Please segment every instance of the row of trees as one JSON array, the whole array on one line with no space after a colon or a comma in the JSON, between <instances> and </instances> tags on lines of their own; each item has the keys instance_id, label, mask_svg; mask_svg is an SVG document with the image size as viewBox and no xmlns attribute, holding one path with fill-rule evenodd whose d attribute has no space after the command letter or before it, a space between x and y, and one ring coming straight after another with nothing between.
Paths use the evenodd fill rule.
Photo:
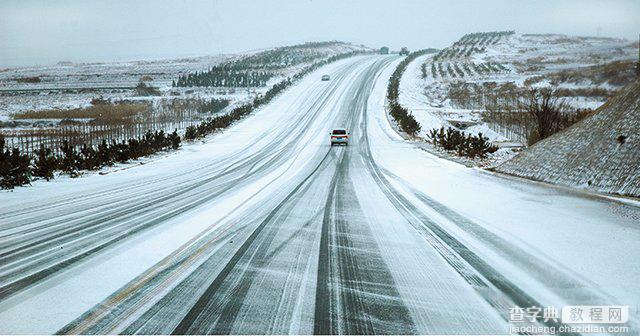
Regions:
<instances>
[{"instance_id":1,"label":"row of trees","mask_svg":"<svg viewBox=\"0 0 640 336\"><path fill-rule=\"evenodd\" d=\"M173 83L173 87L199 87L203 86L216 87L262 87L282 69L300 64L309 63L325 57L336 47L340 47L342 43L332 41L328 42L315 42L277 48L260 52L237 59L212 67L207 71L189 73L181 76Z\"/></svg>"},{"instance_id":2,"label":"row of trees","mask_svg":"<svg viewBox=\"0 0 640 336\"><path fill-rule=\"evenodd\" d=\"M465 35L451 46L441 50L438 54L434 56L434 60L445 60L459 58L468 58L473 54L485 52L487 47L485 46L497 44L503 37L515 34L515 31L498 31L494 32L485 32L473 33Z\"/></svg>"},{"instance_id":3,"label":"row of trees","mask_svg":"<svg viewBox=\"0 0 640 336\"><path fill-rule=\"evenodd\" d=\"M449 126L446 130L442 126L439 130L434 128L430 131L428 136L430 141L437 147L441 147L445 150L451 151L455 151L458 156L464 156L472 158L486 158L487 154L495 152L498 148L490 144L489 139L479 132L477 136L466 134Z\"/></svg>"},{"instance_id":4,"label":"row of trees","mask_svg":"<svg viewBox=\"0 0 640 336\"><path fill-rule=\"evenodd\" d=\"M205 86L210 87L265 87L268 81L275 75L271 72L255 71L245 69L241 70L231 70L224 66L214 66L207 71L197 72L179 76L178 80L171 83L175 87L201 87Z\"/></svg>"},{"instance_id":5,"label":"row of trees","mask_svg":"<svg viewBox=\"0 0 640 336\"><path fill-rule=\"evenodd\" d=\"M466 34L459 40L455 44L475 45L476 44L484 45L489 44L495 44L503 37L515 34L515 31L494 31L492 32L481 32Z\"/></svg>"},{"instance_id":6,"label":"row of trees","mask_svg":"<svg viewBox=\"0 0 640 336\"><path fill-rule=\"evenodd\" d=\"M483 109L483 120L494 128L504 129L517 135L516 139L531 145L576 123L591 114L593 110L572 107L565 98L571 95L564 89L538 88L521 87L512 82L508 82L500 84L495 82L486 82L482 83L450 83L448 95L455 107L470 109Z\"/></svg>"},{"instance_id":7,"label":"row of trees","mask_svg":"<svg viewBox=\"0 0 640 336\"><path fill-rule=\"evenodd\" d=\"M430 70L432 78L437 78L438 74L442 79L448 76L454 78L458 77L462 78L467 75L472 77L475 73L481 75L487 75L493 73L505 72L509 70L502 64L489 62L483 63L475 63L469 62L455 63L451 62L447 63L439 62L432 62ZM429 76L429 72L427 68L427 62L421 65L422 78L426 78ZM446 63L446 69L442 66Z\"/></svg>"},{"instance_id":8,"label":"row of trees","mask_svg":"<svg viewBox=\"0 0 640 336\"><path fill-rule=\"evenodd\" d=\"M257 53L226 63L236 69L256 69L277 70L305 63L313 62L326 57L336 49L344 45L344 42L330 41L323 42L308 42L301 44L281 47Z\"/></svg>"},{"instance_id":9,"label":"row of trees","mask_svg":"<svg viewBox=\"0 0 640 336\"><path fill-rule=\"evenodd\" d=\"M231 100L225 99L221 99L214 98L207 100L203 100L197 108L198 113L215 113L219 112L228 106Z\"/></svg>"},{"instance_id":10,"label":"row of trees","mask_svg":"<svg viewBox=\"0 0 640 336\"><path fill-rule=\"evenodd\" d=\"M515 90L512 96L503 97L499 96L491 100L485 107L486 111L483 115L483 119L489 123L519 128L528 145L533 144L565 129L591 115L594 110L575 108L569 105L556 90L548 88L527 89Z\"/></svg>"},{"instance_id":11,"label":"row of trees","mask_svg":"<svg viewBox=\"0 0 640 336\"><path fill-rule=\"evenodd\" d=\"M399 100L399 88L401 77L409 63L416 59L418 57L426 54L435 52L435 49L422 49L409 54L402 62L400 62L394 71L390 79L387 90L387 97L389 104L390 114L399 126L401 130L408 134L413 136L422 128L410 111L400 105Z\"/></svg>"},{"instance_id":12,"label":"row of trees","mask_svg":"<svg viewBox=\"0 0 640 336\"><path fill-rule=\"evenodd\" d=\"M94 146L85 144L80 147L70 145L67 140L63 141L59 154L55 154L53 150L43 144L35 151L33 156L23 153L17 148L5 149L5 138L0 134L0 148L4 148L0 156L0 189L11 189L18 186L30 183L33 177L43 178L47 180L54 178L54 172L59 171L76 177L80 170L96 170L118 162L123 163L164 150L180 148L181 138L175 129L173 133L166 133L161 130L155 132L147 131L141 138L132 138L118 142L112 140L110 144L104 139L101 144Z\"/></svg>"}]
</instances>

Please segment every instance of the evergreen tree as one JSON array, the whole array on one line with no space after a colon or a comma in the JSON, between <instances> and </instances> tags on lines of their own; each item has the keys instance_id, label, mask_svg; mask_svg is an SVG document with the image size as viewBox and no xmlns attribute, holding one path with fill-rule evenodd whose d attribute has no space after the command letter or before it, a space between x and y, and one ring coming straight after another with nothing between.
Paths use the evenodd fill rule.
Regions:
<instances>
[{"instance_id":1,"label":"evergreen tree","mask_svg":"<svg viewBox=\"0 0 640 336\"><path fill-rule=\"evenodd\" d=\"M34 162L33 173L34 176L45 178L48 181L54 177L53 172L57 170L59 165L59 161L57 157L52 154L52 150L48 148L43 144L41 144L39 149L35 151L36 157Z\"/></svg>"},{"instance_id":2,"label":"evergreen tree","mask_svg":"<svg viewBox=\"0 0 640 336\"><path fill-rule=\"evenodd\" d=\"M171 142L171 148L174 149L174 150L179 148L181 140L180 136L179 136L176 128L169 136L169 138Z\"/></svg>"},{"instance_id":3,"label":"evergreen tree","mask_svg":"<svg viewBox=\"0 0 640 336\"><path fill-rule=\"evenodd\" d=\"M69 145L68 140L63 140L63 144L60 148L62 152L62 157L60 161L60 168L63 172L71 174L75 174L77 171L80 158L77 152L73 146Z\"/></svg>"},{"instance_id":4,"label":"evergreen tree","mask_svg":"<svg viewBox=\"0 0 640 336\"><path fill-rule=\"evenodd\" d=\"M20 153L19 149L15 148L8 150L4 150L4 138L0 136L0 148L2 152L0 155L0 188L5 189L12 189L16 186L24 185L29 183L31 178L31 173L30 166L31 160L28 155Z\"/></svg>"},{"instance_id":5,"label":"evergreen tree","mask_svg":"<svg viewBox=\"0 0 640 336\"><path fill-rule=\"evenodd\" d=\"M88 146L84 143L80 151L79 164L79 168L85 170L93 170L97 169L101 167L101 163L96 150L92 146Z\"/></svg>"}]
</instances>

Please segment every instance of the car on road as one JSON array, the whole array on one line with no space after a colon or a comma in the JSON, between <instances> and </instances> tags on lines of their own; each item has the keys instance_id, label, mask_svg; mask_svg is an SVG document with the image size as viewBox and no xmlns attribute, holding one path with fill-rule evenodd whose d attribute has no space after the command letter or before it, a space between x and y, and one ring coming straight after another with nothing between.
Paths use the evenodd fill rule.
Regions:
<instances>
[{"instance_id":1,"label":"car on road","mask_svg":"<svg viewBox=\"0 0 640 336\"><path fill-rule=\"evenodd\" d=\"M328 81L330 80L330 76L328 75L323 75L321 79L323 81Z\"/></svg>"},{"instance_id":2,"label":"car on road","mask_svg":"<svg viewBox=\"0 0 640 336\"><path fill-rule=\"evenodd\" d=\"M349 134L350 134L346 129L342 128L337 128L331 131L330 134L330 142L331 146L332 146L336 144L341 145L348 145L349 139Z\"/></svg>"}]
</instances>

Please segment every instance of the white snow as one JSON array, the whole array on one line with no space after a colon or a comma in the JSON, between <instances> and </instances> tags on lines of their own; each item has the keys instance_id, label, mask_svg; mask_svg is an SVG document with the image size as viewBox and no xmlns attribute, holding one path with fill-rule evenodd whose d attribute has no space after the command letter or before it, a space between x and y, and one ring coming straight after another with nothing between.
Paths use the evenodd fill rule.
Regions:
<instances>
[{"instance_id":1,"label":"white snow","mask_svg":"<svg viewBox=\"0 0 640 336\"><path fill-rule=\"evenodd\" d=\"M619 304L635 306L640 300L640 287L635 280L640 277L640 271L635 260L640 253L638 222L640 207L586 193L515 178L510 178L463 166L435 156L416 147L398 136L385 115L383 95L383 88L379 87L369 100L369 137L376 162L389 172L388 177L406 197L413 200L420 208L495 268L542 303L559 307L571 304ZM446 217L441 212L416 198L417 191L474 222L478 227L468 226ZM496 244L494 236L505 245Z\"/></svg>"},{"instance_id":2,"label":"white snow","mask_svg":"<svg viewBox=\"0 0 640 336\"><path fill-rule=\"evenodd\" d=\"M328 73L332 75L342 72L361 57L356 57L333 63L306 76L303 80L267 106L260 109L247 119L222 133L210 137L204 144L198 143L188 144L181 150L139 166L102 176L94 174L76 179L55 179L50 182L36 181L32 186L17 188L13 192L1 191L0 214L18 206L24 206L25 200L30 204L52 204L54 199L63 200L74 196L114 190L118 193L143 193L158 190L158 184L139 184L161 178L165 189L191 180L204 178L196 167L210 167L214 173L225 170L229 158L239 160L264 151L266 147L288 130L281 125L290 125L291 121L304 117L304 113L319 113L321 117L313 120L311 127L319 132L306 132L305 138L299 139L297 155L286 158L285 162L271 168L246 184L237 186L215 201L163 223L157 227L121 244L96 258L92 258L82 265L42 283L29 290L0 303L0 330L4 333L53 333L96 304L194 237L203 236L205 230L214 230L221 225L217 222L228 214L260 204L270 204L273 196L290 183L288 177L309 169L308 164L314 155L326 142L324 136L332 126L330 122L340 110L333 108L342 95L333 95L322 111L310 111L308 98L317 95L321 75ZM350 71L338 90L342 91L358 71ZM359 62L359 69L366 66L371 62Z\"/></svg>"},{"instance_id":3,"label":"white snow","mask_svg":"<svg viewBox=\"0 0 640 336\"><path fill-rule=\"evenodd\" d=\"M230 189L204 206L198 207L121 243L67 271L0 303L0 330L4 333L53 333L158 262L205 232L215 231L238 212L258 209L255 219L272 209L299 177L308 174L321 156L330 151L327 171L307 196L322 202L338 157L344 153L350 154L348 180L353 189L362 214L348 211L344 215L355 223L370 230L382 257L420 333L434 332L442 333L454 323L464 333L473 333L473 326L488 333L507 332L506 323L501 317L505 312L494 309L450 267L436 246L442 243L439 238L428 239L429 230L423 233L401 216L393 201L373 179L362 154L364 143L356 139L368 138L374 161L393 188L423 215L457 239L498 272L543 305L588 304L635 304L640 301L639 271L636 260L640 254L639 207L581 192L496 175L441 159L404 140L390 124L385 109L385 92L389 77L399 60L389 63L378 76L366 106L366 119L358 121L353 147L329 149L327 132L352 111L344 111L354 98L349 94L359 90L358 76L379 59L373 55L339 61L312 73L252 116L202 143L189 144L179 151L153 160L144 165L108 174L42 182L1 194L0 214L28 206L48 205L80 198L79 202L96 202L82 195L107 194L101 200L137 196L214 176L236 163L260 154L272 156L277 163L256 169L255 175ZM314 102L326 85L333 85L340 74L345 75L319 109ZM299 280L310 286L316 280L312 269L303 269ZM300 138L288 139L286 135L308 117L309 125L298 132ZM302 320L309 319L310 306L295 307L295 315ZM289 149L285 143L270 148L281 137L291 141L291 150L282 155L275 149ZM294 323L289 330L304 332L310 330ZM313 290L302 286L300 294L313 297ZM332 82L320 82L320 76L331 74ZM306 247L318 251L318 241ZM367 134L357 133L365 122ZM264 283L253 283L252 288L259 288ZM253 167L238 174L251 173ZM262 297L254 293L256 302Z\"/></svg>"}]
</instances>

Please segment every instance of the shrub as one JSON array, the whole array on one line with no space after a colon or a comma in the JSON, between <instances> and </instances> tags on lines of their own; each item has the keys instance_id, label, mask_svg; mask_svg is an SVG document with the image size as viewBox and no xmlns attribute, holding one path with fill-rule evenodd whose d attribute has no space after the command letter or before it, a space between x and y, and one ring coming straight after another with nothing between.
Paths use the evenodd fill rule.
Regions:
<instances>
[{"instance_id":1,"label":"shrub","mask_svg":"<svg viewBox=\"0 0 640 336\"><path fill-rule=\"evenodd\" d=\"M191 125L186 128L184 137L185 137L186 140L192 140L196 139L197 135L197 129L195 126Z\"/></svg>"},{"instance_id":2,"label":"shrub","mask_svg":"<svg viewBox=\"0 0 640 336\"><path fill-rule=\"evenodd\" d=\"M35 151L36 155L33 168L33 175L35 176L44 178L48 181L53 178L53 174L59 167L59 162L57 157L52 154L52 150L50 148L46 148L44 144L41 144L39 149Z\"/></svg>"},{"instance_id":3,"label":"shrub","mask_svg":"<svg viewBox=\"0 0 640 336\"><path fill-rule=\"evenodd\" d=\"M160 96L161 92L156 88L152 86L147 84L144 81L140 81L137 85L135 89L135 95L138 96Z\"/></svg>"},{"instance_id":4,"label":"shrub","mask_svg":"<svg viewBox=\"0 0 640 336\"><path fill-rule=\"evenodd\" d=\"M421 127L417 121L411 113L405 108L396 103L390 105L390 114L398 124L403 131L413 136L420 131Z\"/></svg>"},{"instance_id":5,"label":"shrub","mask_svg":"<svg viewBox=\"0 0 640 336\"><path fill-rule=\"evenodd\" d=\"M99 169L102 165L102 161L101 163L97 152L93 146L88 146L84 143L81 149L80 154L78 160L78 168L84 170L94 170Z\"/></svg>"},{"instance_id":6,"label":"shrub","mask_svg":"<svg viewBox=\"0 0 640 336\"><path fill-rule=\"evenodd\" d=\"M480 133L476 136L470 135L466 135L462 132L449 127L445 130L443 126L439 130L435 128L429 131L428 139L437 147L439 147L449 151L456 151L456 154L460 156L466 156L472 158L486 158L487 154L495 152L498 148L492 145L491 145L487 138Z\"/></svg>"},{"instance_id":7,"label":"shrub","mask_svg":"<svg viewBox=\"0 0 640 336\"><path fill-rule=\"evenodd\" d=\"M28 155L20 153L19 149L13 148L12 150L4 149L5 143L4 137L0 135L0 189L12 189L17 186L28 184L30 181L31 175L30 164L31 160Z\"/></svg>"},{"instance_id":8,"label":"shrub","mask_svg":"<svg viewBox=\"0 0 640 336\"><path fill-rule=\"evenodd\" d=\"M179 148L181 141L181 139L178 133L176 128L169 136L169 139L171 143L171 148L174 149L174 150Z\"/></svg>"},{"instance_id":9,"label":"shrub","mask_svg":"<svg viewBox=\"0 0 640 336\"><path fill-rule=\"evenodd\" d=\"M67 140L64 140L62 145L60 149L62 153L62 157L60 161L60 168L63 172L68 173L76 173L79 166L80 157L76 150L74 146L71 146Z\"/></svg>"}]
</instances>

